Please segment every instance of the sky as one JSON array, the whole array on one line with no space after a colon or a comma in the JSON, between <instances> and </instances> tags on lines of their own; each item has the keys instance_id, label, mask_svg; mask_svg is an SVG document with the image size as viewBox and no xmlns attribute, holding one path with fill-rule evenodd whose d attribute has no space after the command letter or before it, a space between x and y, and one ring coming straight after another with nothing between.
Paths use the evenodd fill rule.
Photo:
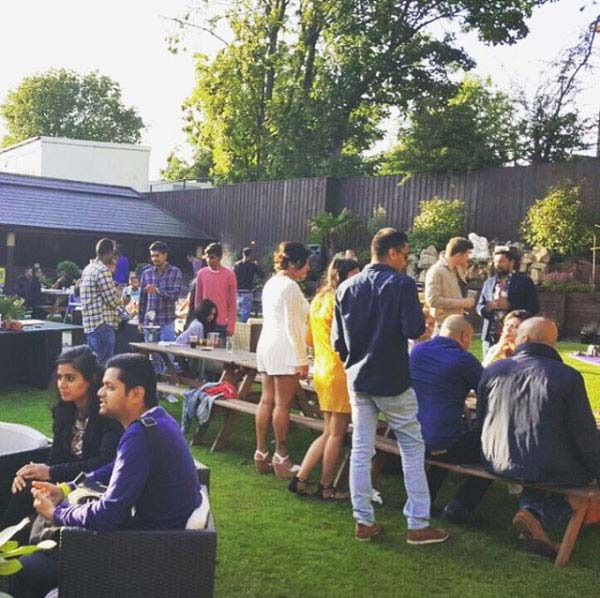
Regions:
<instances>
[{"instance_id":1,"label":"sky","mask_svg":"<svg viewBox=\"0 0 600 598\"><path fill-rule=\"evenodd\" d=\"M8 91L17 87L22 78L54 68L65 68L84 73L94 70L111 77L121 85L124 102L136 108L146 124L141 143L151 147L150 180L158 179L160 169L165 166L167 156L177 145L185 151L186 145L181 107L184 100L190 95L194 85L193 50L212 55L219 49L219 42L207 34L198 32L188 38L185 44L189 51L171 55L165 38L175 29L165 17L182 15L191 0L105 0L96 3L71 0L19 0L2 2L0 17L0 103L4 100ZM517 84L532 89L558 52L572 45L584 25L591 20L591 13L577 10L584 0L560 0L536 10L529 23L530 33L526 39L511 47L488 47L480 43L473 34L460 35L460 41L477 62L476 74L490 77L499 88L512 92ZM578 103L586 116L596 116L600 108L600 78L596 70L588 75ZM386 149L394 140L394 122L388 121L385 125L387 136L377 149ZM6 134L0 119L0 137Z\"/></svg>"}]
</instances>

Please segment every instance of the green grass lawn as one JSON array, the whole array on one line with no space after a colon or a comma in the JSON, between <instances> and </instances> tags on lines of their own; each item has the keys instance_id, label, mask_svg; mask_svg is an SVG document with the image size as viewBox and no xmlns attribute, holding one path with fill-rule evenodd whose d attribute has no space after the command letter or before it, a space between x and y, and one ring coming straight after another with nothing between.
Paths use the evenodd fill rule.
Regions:
<instances>
[{"instance_id":1,"label":"green grass lawn","mask_svg":"<svg viewBox=\"0 0 600 598\"><path fill-rule=\"evenodd\" d=\"M194 456L211 467L211 500L218 532L217 594L219 598L243 597L301 598L342 597L462 598L479 597L573 597L598 595L598 556L600 552L600 528L584 529L569 566L556 571L551 561L521 552L509 524L516 507L516 498L508 495L505 485L494 485L480 510L488 525L476 530L451 525L452 538L447 544L421 547L408 546L402 508L405 497L401 476L383 475L380 487L385 504L377 509L377 518L384 528L383 535L370 543L359 543L353 539L353 523L349 504L331 504L290 494L282 481L255 473L252 461L254 445L253 419L241 416L234 440L225 451L211 455L206 447L193 447ZM26 423L50 435L49 393L25 389L16 389L0 393L0 418L5 421ZM598 379L593 367L566 360L583 372L593 404L598 408ZM307 430L291 429L291 453L299 459L313 437ZM450 479L438 500L442 505L456 487L457 479ZM559 348L563 356L581 346L561 344ZM212 439L220 416L215 416L208 439ZM179 405L167 407L178 417Z\"/></svg>"}]
</instances>

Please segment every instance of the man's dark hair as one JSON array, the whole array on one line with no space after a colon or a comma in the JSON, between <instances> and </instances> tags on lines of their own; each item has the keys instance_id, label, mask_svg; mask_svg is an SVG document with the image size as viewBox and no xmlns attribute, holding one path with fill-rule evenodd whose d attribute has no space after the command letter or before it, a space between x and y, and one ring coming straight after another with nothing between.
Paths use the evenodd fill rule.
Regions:
<instances>
[{"instance_id":1,"label":"man's dark hair","mask_svg":"<svg viewBox=\"0 0 600 598\"><path fill-rule=\"evenodd\" d=\"M205 251L205 254L209 256L213 256L218 258L222 258L223 254L222 244L215 242L208 245Z\"/></svg>"},{"instance_id":2,"label":"man's dark hair","mask_svg":"<svg viewBox=\"0 0 600 598\"><path fill-rule=\"evenodd\" d=\"M387 256L388 252L391 248L399 249L406 245L408 241L406 234L391 227L385 227L387 228L380 229L374 236L371 242L371 253L381 260Z\"/></svg>"},{"instance_id":3,"label":"man's dark hair","mask_svg":"<svg viewBox=\"0 0 600 598\"><path fill-rule=\"evenodd\" d=\"M519 262L519 255L515 247L509 246L497 246L494 250L494 255L504 255L509 260L515 262Z\"/></svg>"},{"instance_id":4,"label":"man's dark hair","mask_svg":"<svg viewBox=\"0 0 600 598\"><path fill-rule=\"evenodd\" d=\"M447 257L451 257L458 254L462 254L468 252L474 248L473 243L469 239L462 237L452 237L448 242L446 246L446 253Z\"/></svg>"},{"instance_id":5,"label":"man's dark hair","mask_svg":"<svg viewBox=\"0 0 600 598\"><path fill-rule=\"evenodd\" d=\"M97 258L101 258L115 252L115 246L114 241L108 238L101 238L97 243L95 249Z\"/></svg>"},{"instance_id":6,"label":"man's dark hair","mask_svg":"<svg viewBox=\"0 0 600 598\"><path fill-rule=\"evenodd\" d=\"M158 403L156 387L156 375L151 361L145 356L135 353L125 353L114 356L107 361L105 368L114 368L119 370L118 378L124 385L127 391L138 386L143 387L145 392L144 397L144 403L147 408L155 407Z\"/></svg>"},{"instance_id":7,"label":"man's dark hair","mask_svg":"<svg viewBox=\"0 0 600 598\"><path fill-rule=\"evenodd\" d=\"M244 247L242 251L242 255L245 257L247 257L251 256L253 252L252 248L248 247Z\"/></svg>"},{"instance_id":8,"label":"man's dark hair","mask_svg":"<svg viewBox=\"0 0 600 598\"><path fill-rule=\"evenodd\" d=\"M149 247L149 251L151 252L153 251L158 252L163 254L167 254L169 253L169 249L168 245L164 242L160 241L154 241Z\"/></svg>"}]
</instances>

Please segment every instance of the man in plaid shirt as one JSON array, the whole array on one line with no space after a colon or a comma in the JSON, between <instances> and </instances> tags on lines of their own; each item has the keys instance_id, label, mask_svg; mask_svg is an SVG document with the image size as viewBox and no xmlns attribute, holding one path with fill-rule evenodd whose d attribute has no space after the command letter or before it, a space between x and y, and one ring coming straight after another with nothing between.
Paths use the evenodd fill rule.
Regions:
<instances>
[{"instance_id":1,"label":"man in plaid shirt","mask_svg":"<svg viewBox=\"0 0 600 598\"><path fill-rule=\"evenodd\" d=\"M80 284L80 290L83 325L87 343L96 355L99 364L103 366L108 359L114 355L116 331L120 323L120 317L118 309L122 302L108 266L112 263L114 255L114 244L112 240L103 237L96 245L96 257L83 271Z\"/></svg>"},{"instance_id":2,"label":"man in plaid shirt","mask_svg":"<svg viewBox=\"0 0 600 598\"><path fill-rule=\"evenodd\" d=\"M175 341L176 337L175 328L175 307L181 291L182 281L182 275L180 269L167 263L169 250L167 244L156 240L149 248L152 265L143 270L140 279L139 317L140 329L145 325L154 325L160 327L158 334L154 336L154 340L169 341ZM146 343L150 340L149 330L144 331ZM155 364L160 363L155 359Z\"/></svg>"}]
</instances>

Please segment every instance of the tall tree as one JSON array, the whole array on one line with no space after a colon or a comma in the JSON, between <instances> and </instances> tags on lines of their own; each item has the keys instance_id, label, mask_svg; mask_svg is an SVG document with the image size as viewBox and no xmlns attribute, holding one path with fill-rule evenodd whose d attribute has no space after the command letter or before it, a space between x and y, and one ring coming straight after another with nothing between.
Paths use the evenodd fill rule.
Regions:
<instances>
[{"instance_id":1,"label":"tall tree","mask_svg":"<svg viewBox=\"0 0 600 598\"><path fill-rule=\"evenodd\" d=\"M492 88L490 81L467 76L453 95L446 101L431 100L417 103L410 112L407 124L399 132L399 143L382 157L380 174L407 174L426 171L462 171L502 165L516 158L518 154L518 132L513 120L513 103L507 95Z\"/></svg>"},{"instance_id":2,"label":"tall tree","mask_svg":"<svg viewBox=\"0 0 600 598\"><path fill-rule=\"evenodd\" d=\"M95 72L83 75L64 69L54 70L25 78L16 89L9 91L6 100L0 107L0 114L5 121L8 133L2 141L3 147L36 136L46 136L114 142L135 143L140 141L144 123L134 108L123 105L120 85L108 77Z\"/></svg>"},{"instance_id":3,"label":"tall tree","mask_svg":"<svg viewBox=\"0 0 600 598\"><path fill-rule=\"evenodd\" d=\"M434 35L434 25L452 23L467 30L475 30L483 41L494 44L513 43L527 34L526 20L534 8L551 0L505 0L491 3L485 0L260 0L234 0L223 14L234 37L212 60L198 55L196 88L187 103L189 140L194 146L209 149L214 161L213 175L227 181L359 173L366 167L360 154L383 135L378 125L391 106L406 107L411 101L425 97L447 96L453 88L448 72L459 68L467 70L474 64L451 34ZM188 25L194 20L188 16L180 21ZM214 20L203 25L209 30Z\"/></svg>"},{"instance_id":4,"label":"tall tree","mask_svg":"<svg viewBox=\"0 0 600 598\"><path fill-rule=\"evenodd\" d=\"M577 44L562 54L548 69L549 73L539 85L531 98L522 90L518 95L518 101L522 107L523 115L519 124L524 146L524 157L534 164L562 161L568 158L576 151L588 149L591 145L587 138L594 123L589 119L583 118L576 106L576 98L581 89L581 76L591 69L595 41L600 28L600 15L596 15L582 33Z\"/></svg>"}]
</instances>

